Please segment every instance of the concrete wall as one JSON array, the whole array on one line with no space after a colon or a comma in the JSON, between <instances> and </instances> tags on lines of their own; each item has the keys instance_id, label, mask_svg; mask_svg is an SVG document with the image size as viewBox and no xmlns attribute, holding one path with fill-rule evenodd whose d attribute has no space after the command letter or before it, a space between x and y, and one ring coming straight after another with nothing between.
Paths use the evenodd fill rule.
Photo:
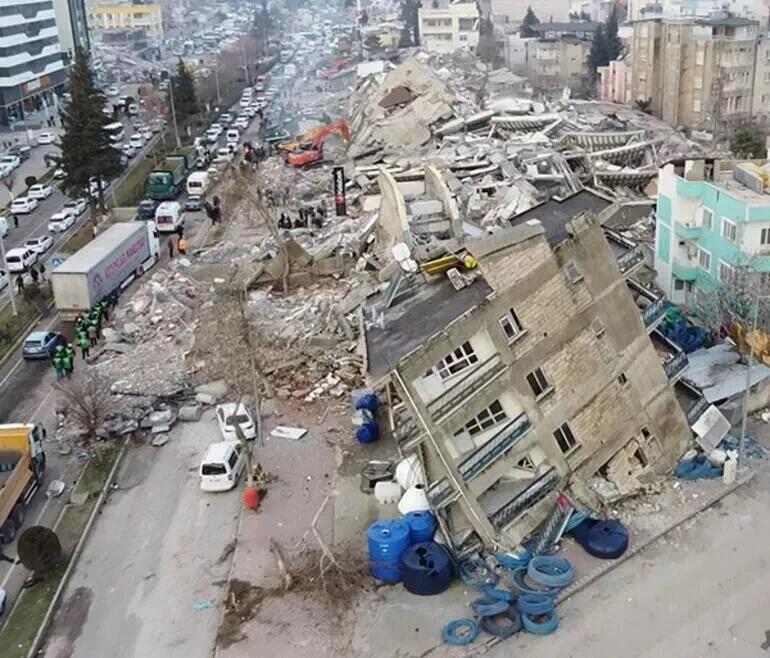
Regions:
<instances>
[{"instance_id":1,"label":"concrete wall","mask_svg":"<svg viewBox=\"0 0 770 658\"><path fill-rule=\"evenodd\" d=\"M411 242L409 233L404 199L393 176L384 169L380 169L378 180L380 192L380 204L379 217L375 230L375 243L377 256L386 261L393 260L390 251L396 243L405 241L409 246Z\"/></svg>"}]
</instances>

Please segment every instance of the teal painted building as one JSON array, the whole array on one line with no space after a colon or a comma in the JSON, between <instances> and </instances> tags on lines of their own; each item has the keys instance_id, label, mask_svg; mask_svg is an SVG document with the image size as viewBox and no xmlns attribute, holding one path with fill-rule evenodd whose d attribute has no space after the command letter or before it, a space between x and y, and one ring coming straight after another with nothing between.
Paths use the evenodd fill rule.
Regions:
<instances>
[{"instance_id":1,"label":"teal painted building","mask_svg":"<svg viewBox=\"0 0 770 658\"><path fill-rule=\"evenodd\" d=\"M770 181L770 172L755 165L716 161L708 165L702 161L688 161L683 166L667 165L659 172L656 217L655 256L656 282L673 302L697 308L715 288L729 283L736 268L749 266L757 272L758 284L770 283L770 194L766 192L765 180Z\"/></svg>"}]
</instances>

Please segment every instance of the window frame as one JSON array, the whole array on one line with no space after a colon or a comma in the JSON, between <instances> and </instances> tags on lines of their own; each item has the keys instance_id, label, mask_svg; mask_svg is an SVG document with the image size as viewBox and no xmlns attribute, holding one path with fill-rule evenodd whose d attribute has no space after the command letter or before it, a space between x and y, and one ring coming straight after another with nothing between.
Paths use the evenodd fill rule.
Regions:
<instances>
[{"instance_id":1,"label":"window frame","mask_svg":"<svg viewBox=\"0 0 770 658\"><path fill-rule=\"evenodd\" d=\"M712 254L707 250L701 247L698 247L698 268L706 272L711 273L712 261ZM708 259L708 267L704 266L701 261L704 254Z\"/></svg>"},{"instance_id":2,"label":"window frame","mask_svg":"<svg viewBox=\"0 0 770 658\"><path fill-rule=\"evenodd\" d=\"M720 234L723 239L725 239L734 244L737 243L737 223L723 216L720 229ZM730 237L729 233L732 233L732 237Z\"/></svg>"},{"instance_id":3,"label":"window frame","mask_svg":"<svg viewBox=\"0 0 770 658\"><path fill-rule=\"evenodd\" d=\"M433 367L433 371L444 381L467 370L469 368L479 362L479 358L469 340L466 340L444 357ZM460 351L464 353L461 355L456 354Z\"/></svg>"},{"instance_id":4,"label":"window frame","mask_svg":"<svg viewBox=\"0 0 770 658\"><path fill-rule=\"evenodd\" d=\"M581 445L567 420L554 430L552 434L562 455L565 457L575 452ZM564 440L564 444L568 447L565 451L559 438L559 432ZM569 437L571 437L571 446L570 441Z\"/></svg>"},{"instance_id":5,"label":"window frame","mask_svg":"<svg viewBox=\"0 0 770 658\"><path fill-rule=\"evenodd\" d=\"M456 437L464 435L471 439L476 436L490 429L495 427L508 420L508 415L499 400L495 399L488 406L481 410L454 432L452 436Z\"/></svg>"},{"instance_id":6,"label":"window frame","mask_svg":"<svg viewBox=\"0 0 770 658\"><path fill-rule=\"evenodd\" d=\"M711 209L704 206L703 209L703 217L702 226L709 230L713 230L713 223L714 213Z\"/></svg>"},{"instance_id":7,"label":"window frame","mask_svg":"<svg viewBox=\"0 0 770 658\"><path fill-rule=\"evenodd\" d=\"M498 323L504 336L509 344L513 343L521 337L525 332L525 331L513 307L510 307L505 314L498 318ZM505 327L506 322L513 329L513 333L509 334Z\"/></svg>"},{"instance_id":8,"label":"window frame","mask_svg":"<svg viewBox=\"0 0 770 658\"><path fill-rule=\"evenodd\" d=\"M735 275L735 269L732 265L721 259L720 258L718 265L717 278L720 282L725 283L731 283ZM723 275L723 268L729 270L729 274L725 278Z\"/></svg>"},{"instance_id":9,"label":"window frame","mask_svg":"<svg viewBox=\"0 0 770 658\"><path fill-rule=\"evenodd\" d=\"M526 380L536 400L540 400L554 390L554 388L547 375L544 371L542 367L538 367L526 374ZM536 386L540 391L536 390Z\"/></svg>"},{"instance_id":10,"label":"window frame","mask_svg":"<svg viewBox=\"0 0 770 658\"><path fill-rule=\"evenodd\" d=\"M760 246L770 246L770 227L760 228Z\"/></svg>"}]
</instances>

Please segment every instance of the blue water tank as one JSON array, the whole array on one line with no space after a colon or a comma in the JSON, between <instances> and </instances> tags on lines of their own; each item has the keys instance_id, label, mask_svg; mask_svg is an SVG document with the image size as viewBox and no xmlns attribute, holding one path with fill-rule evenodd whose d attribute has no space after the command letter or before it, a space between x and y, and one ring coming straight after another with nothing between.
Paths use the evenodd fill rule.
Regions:
<instances>
[{"instance_id":1,"label":"blue water tank","mask_svg":"<svg viewBox=\"0 0 770 658\"><path fill-rule=\"evenodd\" d=\"M416 511L407 513L404 517L404 521L409 525L410 531L410 543L412 544L428 542L432 542L436 526L436 517L429 511Z\"/></svg>"},{"instance_id":2,"label":"blue water tank","mask_svg":"<svg viewBox=\"0 0 770 658\"><path fill-rule=\"evenodd\" d=\"M426 542L412 545L404 551L401 561L401 575L404 586L410 593L423 596L435 595L447 590L453 579L453 565L447 550L433 542Z\"/></svg>"},{"instance_id":3,"label":"blue water tank","mask_svg":"<svg viewBox=\"0 0 770 658\"><path fill-rule=\"evenodd\" d=\"M401 579L400 570L401 558L404 552L408 548L410 533L408 524L401 519L380 520L372 524L367 533L368 539L370 571L376 579L393 584Z\"/></svg>"},{"instance_id":4,"label":"blue water tank","mask_svg":"<svg viewBox=\"0 0 770 658\"><path fill-rule=\"evenodd\" d=\"M366 409L375 415L379 406L379 401L377 397L374 393L365 393L358 398L355 403L355 410Z\"/></svg>"},{"instance_id":5,"label":"blue water tank","mask_svg":"<svg viewBox=\"0 0 770 658\"><path fill-rule=\"evenodd\" d=\"M371 443L377 440L379 435L379 428L376 420L369 420L356 429L356 438L359 443Z\"/></svg>"}]
</instances>

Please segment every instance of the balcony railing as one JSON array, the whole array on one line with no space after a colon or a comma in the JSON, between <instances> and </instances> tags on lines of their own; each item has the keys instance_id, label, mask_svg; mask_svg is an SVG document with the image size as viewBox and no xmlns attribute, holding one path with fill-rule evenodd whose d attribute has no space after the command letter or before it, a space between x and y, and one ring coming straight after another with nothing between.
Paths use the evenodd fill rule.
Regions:
<instances>
[{"instance_id":1,"label":"balcony railing","mask_svg":"<svg viewBox=\"0 0 770 658\"><path fill-rule=\"evenodd\" d=\"M668 306L668 302L664 299L659 299L645 307L641 314L645 327L649 327L655 323L658 319L664 315Z\"/></svg>"},{"instance_id":2,"label":"balcony railing","mask_svg":"<svg viewBox=\"0 0 770 658\"><path fill-rule=\"evenodd\" d=\"M502 372L505 368L499 354L495 354L477 366L467 375L459 379L452 387L428 404L428 409L433 419L439 419L458 406L460 402L466 400L475 392L480 390Z\"/></svg>"},{"instance_id":3,"label":"balcony railing","mask_svg":"<svg viewBox=\"0 0 770 658\"><path fill-rule=\"evenodd\" d=\"M636 246L618 258L618 266L622 274L625 274L629 272L638 265L644 261L645 257L644 252L641 246Z\"/></svg>"},{"instance_id":4,"label":"balcony railing","mask_svg":"<svg viewBox=\"0 0 770 658\"><path fill-rule=\"evenodd\" d=\"M558 473L552 468L540 477L524 491L519 492L509 501L491 515L490 520L493 526L499 530L503 528L527 509L531 507L544 498L558 485L559 479Z\"/></svg>"},{"instance_id":5,"label":"balcony railing","mask_svg":"<svg viewBox=\"0 0 770 658\"><path fill-rule=\"evenodd\" d=\"M694 424L706 410L710 405L710 404L706 398L700 398L695 404L695 405L688 410L686 416L687 420L690 425Z\"/></svg>"},{"instance_id":6,"label":"balcony railing","mask_svg":"<svg viewBox=\"0 0 770 658\"><path fill-rule=\"evenodd\" d=\"M668 378L672 379L684 369L688 364L688 360L687 356L684 352L680 352L675 356L663 363L664 370Z\"/></svg>"}]
</instances>

